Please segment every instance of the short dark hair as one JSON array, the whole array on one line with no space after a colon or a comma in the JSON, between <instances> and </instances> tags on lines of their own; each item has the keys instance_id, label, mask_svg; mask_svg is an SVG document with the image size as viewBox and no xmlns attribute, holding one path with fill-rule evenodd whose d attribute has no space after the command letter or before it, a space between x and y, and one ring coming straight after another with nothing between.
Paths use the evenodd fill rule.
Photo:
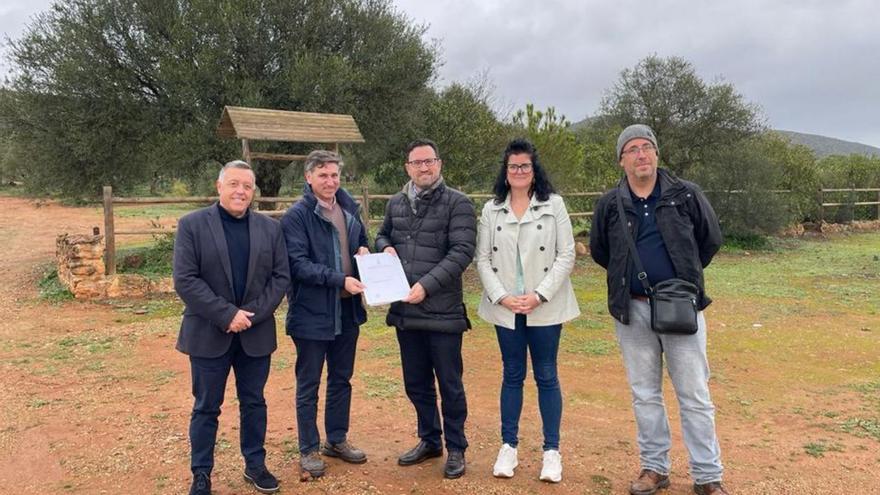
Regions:
<instances>
[{"instance_id":1,"label":"short dark hair","mask_svg":"<svg viewBox=\"0 0 880 495\"><path fill-rule=\"evenodd\" d=\"M493 187L494 201L497 204L502 204L505 200L510 190L510 187L507 181L507 166L510 155L526 153L530 155L534 180L530 193L535 195L539 201L547 201L550 194L556 192L540 162L538 152L534 145L525 139L518 138L509 142L503 154L498 174Z\"/></svg>"},{"instance_id":2,"label":"short dark hair","mask_svg":"<svg viewBox=\"0 0 880 495\"><path fill-rule=\"evenodd\" d=\"M340 169L344 166L343 162L340 156L335 152L327 150L315 150L310 152L305 161L304 168L304 172L310 172L315 168L319 168L328 163L336 163Z\"/></svg>"},{"instance_id":3,"label":"short dark hair","mask_svg":"<svg viewBox=\"0 0 880 495\"><path fill-rule=\"evenodd\" d=\"M421 138L413 141L408 144L406 148L404 157L405 161L409 161L409 155L413 149L424 146L428 146L432 148L435 152L436 158L440 159L440 154L438 146L435 142L429 139Z\"/></svg>"}]
</instances>

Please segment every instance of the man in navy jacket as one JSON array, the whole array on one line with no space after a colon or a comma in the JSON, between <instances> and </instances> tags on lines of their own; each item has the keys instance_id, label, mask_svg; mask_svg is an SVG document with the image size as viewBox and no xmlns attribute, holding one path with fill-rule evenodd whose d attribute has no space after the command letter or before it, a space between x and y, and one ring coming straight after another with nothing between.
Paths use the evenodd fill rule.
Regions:
<instances>
[{"instance_id":1,"label":"man in navy jacket","mask_svg":"<svg viewBox=\"0 0 880 495\"><path fill-rule=\"evenodd\" d=\"M343 165L339 156L332 151L318 150L309 154L304 165L306 184L302 198L287 211L281 222L287 246L292 282L288 295L287 333L291 336L297 351L295 371L297 381L296 404L300 465L303 472L315 477L323 475L326 467L319 453L357 464L366 462L366 455L347 440L350 418L351 388L359 326L366 321L366 314L359 295L365 286L358 280L354 256L368 253L366 232L358 214L358 205L352 197L340 188L340 169ZM324 422L326 442L321 446L317 423L318 390L325 360L328 368Z\"/></svg>"},{"instance_id":2,"label":"man in navy jacket","mask_svg":"<svg viewBox=\"0 0 880 495\"><path fill-rule=\"evenodd\" d=\"M264 443L267 424L267 411L263 391L269 374L271 353L277 348L274 312L289 284L289 270L283 236L278 221L249 211L255 188L255 176L249 165L242 161L231 161L221 169L216 185L220 202L186 215L179 220L174 249L173 268L174 287L185 305L177 346L178 350L190 356L194 402L189 431L191 445L192 495L209 495L211 490L210 475L213 468L213 455L219 416L230 368L234 369L240 413L241 450L246 464L244 476L259 492L270 493L278 490L277 480L266 468Z\"/></svg>"}]
</instances>

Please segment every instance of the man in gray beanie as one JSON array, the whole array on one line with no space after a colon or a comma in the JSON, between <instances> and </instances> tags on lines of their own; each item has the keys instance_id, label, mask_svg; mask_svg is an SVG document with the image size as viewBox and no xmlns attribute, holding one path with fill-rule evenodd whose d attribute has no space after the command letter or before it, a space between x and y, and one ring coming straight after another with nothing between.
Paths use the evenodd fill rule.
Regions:
<instances>
[{"instance_id":1,"label":"man in gray beanie","mask_svg":"<svg viewBox=\"0 0 880 495\"><path fill-rule=\"evenodd\" d=\"M714 407L708 390L709 370L706 351L706 325L702 310L712 302L705 292L703 271L720 247L722 239L718 220L706 197L696 184L675 177L671 172L658 167L659 147L654 132L646 125L636 124L623 129L617 141L617 158L625 175L616 187L601 197L596 206L590 236L591 257L607 270L609 312L615 319L616 334L629 381L636 420L641 469L639 476L629 487L632 495L649 495L669 485L671 436L662 390L662 372L664 358L679 403L684 443L688 451L694 492L700 495L722 495L728 493L721 483L723 471L714 420ZM649 286L674 278L685 280L697 286L697 332L692 334L657 333L652 330L650 301L630 251L627 235L632 237ZM625 213L618 215L618 196Z\"/></svg>"}]
</instances>

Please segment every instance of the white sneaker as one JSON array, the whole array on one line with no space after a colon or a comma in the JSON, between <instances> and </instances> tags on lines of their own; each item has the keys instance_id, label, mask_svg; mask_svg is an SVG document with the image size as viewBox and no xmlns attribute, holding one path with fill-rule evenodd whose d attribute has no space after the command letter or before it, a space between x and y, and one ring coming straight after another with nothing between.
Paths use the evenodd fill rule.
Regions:
<instances>
[{"instance_id":1,"label":"white sneaker","mask_svg":"<svg viewBox=\"0 0 880 495\"><path fill-rule=\"evenodd\" d=\"M495 477L506 478L512 478L514 475L514 470L518 465L518 460L517 449L504 442L499 452L493 468L493 474Z\"/></svg>"},{"instance_id":2,"label":"white sneaker","mask_svg":"<svg viewBox=\"0 0 880 495\"><path fill-rule=\"evenodd\" d=\"M543 465L540 477L540 480L555 483L562 481L562 471L561 456L558 450L546 450L543 455Z\"/></svg>"}]
</instances>

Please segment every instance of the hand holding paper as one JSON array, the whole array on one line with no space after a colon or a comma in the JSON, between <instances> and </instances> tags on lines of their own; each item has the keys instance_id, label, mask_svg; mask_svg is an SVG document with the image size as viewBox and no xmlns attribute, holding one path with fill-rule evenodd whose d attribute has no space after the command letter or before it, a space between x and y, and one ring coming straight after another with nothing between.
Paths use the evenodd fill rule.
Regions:
<instances>
[{"instance_id":1,"label":"hand holding paper","mask_svg":"<svg viewBox=\"0 0 880 495\"><path fill-rule=\"evenodd\" d=\"M355 257L361 281L364 287L364 294L368 305L375 306L400 301L410 294L410 288L401 264L399 258L388 253L378 253L374 254L360 255Z\"/></svg>"}]
</instances>

